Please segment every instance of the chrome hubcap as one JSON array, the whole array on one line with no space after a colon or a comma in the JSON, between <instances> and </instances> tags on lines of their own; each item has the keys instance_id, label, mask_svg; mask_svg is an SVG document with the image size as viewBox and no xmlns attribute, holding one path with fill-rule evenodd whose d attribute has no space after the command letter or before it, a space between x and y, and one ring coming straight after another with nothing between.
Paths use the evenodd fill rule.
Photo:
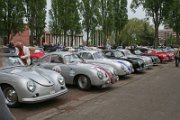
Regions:
<instances>
[{"instance_id":1,"label":"chrome hubcap","mask_svg":"<svg viewBox=\"0 0 180 120\"><path fill-rule=\"evenodd\" d=\"M78 83L81 88L84 88L88 85L87 78L83 76L81 76L80 78L79 76Z\"/></svg>"},{"instance_id":2,"label":"chrome hubcap","mask_svg":"<svg viewBox=\"0 0 180 120\"><path fill-rule=\"evenodd\" d=\"M8 102L13 103L17 101L17 95L15 90L9 89L6 94L6 98Z\"/></svg>"}]
</instances>

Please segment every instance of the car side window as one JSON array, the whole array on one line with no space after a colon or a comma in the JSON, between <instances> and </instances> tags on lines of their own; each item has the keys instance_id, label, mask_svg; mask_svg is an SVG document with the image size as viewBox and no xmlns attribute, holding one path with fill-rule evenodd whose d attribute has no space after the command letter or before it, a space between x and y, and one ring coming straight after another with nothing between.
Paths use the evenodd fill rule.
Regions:
<instances>
[{"instance_id":1,"label":"car side window","mask_svg":"<svg viewBox=\"0 0 180 120\"><path fill-rule=\"evenodd\" d=\"M50 62L51 56L50 55L45 57L44 57L41 62Z\"/></svg>"},{"instance_id":2,"label":"car side window","mask_svg":"<svg viewBox=\"0 0 180 120\"><path fill-rule=\"evenodd\" d=\"M93 56L89 53L83 53L81 56L85 59L93 59Z\"/></svg>"},{"instance_id":3,"label":"car side window","mask_svg":"<svg viewBox=\"0 0 180 120\"><path fill-rule=\"evenodd\" d=\"M111 52L106 52L105 55L109 57L112 56Z\"/></svg>"},{"instance_id":4,"label":"car side window","mask_svg":"<svg viewBox=\"0 0 180 120\"><path fill-rule=\"evenodd\" d=\"M63 63L63 58L61 56L57 55L52 55L51 58L51 63Z\"/></svg>"}]
</instances>

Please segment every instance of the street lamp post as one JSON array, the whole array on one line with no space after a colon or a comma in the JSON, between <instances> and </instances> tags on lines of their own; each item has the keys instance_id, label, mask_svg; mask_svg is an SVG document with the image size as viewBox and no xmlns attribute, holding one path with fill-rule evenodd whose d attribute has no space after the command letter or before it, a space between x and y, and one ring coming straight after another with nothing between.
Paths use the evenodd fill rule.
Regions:
<instances>
[{"instance_id":1,"label":"street lamp post","mask_svg":"<svg viewBox=\"0 0 180 120\"><path fill-rule=\"evenodd\" d=\"M99 31L102 30L102 26L98 25L96 27L97 34L96 32L96 46L98 47L100 42L98 41L100 41L99 36L99 34L100 36Z\"/></svg>"}]
</instances>

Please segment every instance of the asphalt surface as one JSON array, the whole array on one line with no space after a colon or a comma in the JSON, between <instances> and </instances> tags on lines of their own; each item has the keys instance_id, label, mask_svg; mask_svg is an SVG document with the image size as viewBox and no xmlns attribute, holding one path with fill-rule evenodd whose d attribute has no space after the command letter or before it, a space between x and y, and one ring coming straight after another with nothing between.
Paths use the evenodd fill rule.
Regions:
<instances>
[{"instance_id":1,"label":"asphalt surface","mask_svg":"<svg viewBox=\"0 0 180 120\"><path fill-rule=\"evenodd\" d=\"M13 109L10 110L15 114L17 120L24 120L22 119L31 120L92 120L152 120L180 120L180 87L180 67L178 68L174 67L174 63L169 63L167 64L162 64L158 66L153 67L152 69L148 70L143 74L135 74L131 75L123 80L119 81L110 88L101 90L97 89L96 88L92 90L87 92L81 91L75 88L70 88L70 92L64 98L53 100L39 104L35 105L31 105L32 107L26 107L29 105L24 105L24 107ZM27 116L20 115L22 111ZM30 112L34 110L35 112ZM35 108L33 107L38 106Z\"/></svg>"}]
</instances>

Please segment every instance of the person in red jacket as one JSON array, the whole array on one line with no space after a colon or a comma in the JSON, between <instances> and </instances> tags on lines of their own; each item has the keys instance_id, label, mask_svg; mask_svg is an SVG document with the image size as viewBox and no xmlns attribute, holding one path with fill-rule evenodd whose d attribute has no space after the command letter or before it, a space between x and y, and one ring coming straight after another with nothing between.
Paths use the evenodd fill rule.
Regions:
<instances>
[{"instance_id":1,"label":"person in red jacket","mask_svg":"<svg viewBox=\"0 0 180 120\"><path fill-rule=\"evenodd\" d=\"M21 42L17 42L15 45L16 47L16 51L17 55L21 58L25 65L30 65L31 64L30 55L30 51L28 47L24 46Z\"/></svg>"}]
</instances>

